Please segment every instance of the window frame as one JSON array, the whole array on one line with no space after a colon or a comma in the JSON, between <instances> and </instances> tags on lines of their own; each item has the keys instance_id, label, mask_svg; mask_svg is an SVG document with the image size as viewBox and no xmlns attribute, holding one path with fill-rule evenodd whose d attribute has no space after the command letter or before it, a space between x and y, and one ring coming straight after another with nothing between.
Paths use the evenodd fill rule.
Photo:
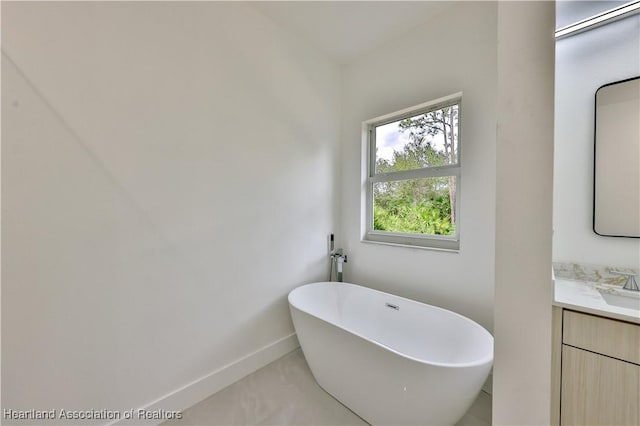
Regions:
<instances>
[{"instance_id":1,"label":"window frame","mask_svg":"<svg viewBox=\"0 0 640 426\"><path fill-rule=\"evenodd\" d=\"M362 123L363 140L362 153L362 230L361 241L366 242L387 244L458 252L460 247L460 205L462 161L462 91L451 95L368 120ZM451 236L410 233L403 233L375 230L373 226L373 188L375 183L424 178L442 177L455 176L456 180L456 204L455 208L456 226L455 234ZM430 166L406 171L375 173L376 155L376 128L384 125L444 108L453 105L458 105L458 121L457 160L456 164L440 166Z\"/></svg>"}]
</instances>

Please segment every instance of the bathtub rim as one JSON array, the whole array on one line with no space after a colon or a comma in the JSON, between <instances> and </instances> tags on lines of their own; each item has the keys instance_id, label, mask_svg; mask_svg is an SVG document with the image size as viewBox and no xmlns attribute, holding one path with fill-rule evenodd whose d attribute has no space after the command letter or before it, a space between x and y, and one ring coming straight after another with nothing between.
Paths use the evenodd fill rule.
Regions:
<instances>
[{"instance_id":1,"label":"bathtub rim","mask_svg":"<svg viewBox=\"0 0 640 426\"><path fill-rule=\"evenodd\" d=\"M492 334L481 325L467 317L450 310L411 299L378 290L369 287L347 282L319 281L321 282L313 282L301 285L290 291L287 297L290 308L294 308L300 312L310 316L330 325L334 326L393 353L406 359L423 364L434 366L452 368L465 368L478 367L487 364L492 365L494 358L494 339ZM490 356L486 356L473 361L461 363L447 363L431 361L418 358L408 355L380 342L355 331L337 324L331 322L310 313L292 303L291 296L295 291L304 287L319 284L343 285L359 287L376 293L395 297L408 302L427 306L434 309L459 317L470 323L474 327L479 328L481 332L487 335L491 342L491 351Z\"/></svg>"}]
</instances>

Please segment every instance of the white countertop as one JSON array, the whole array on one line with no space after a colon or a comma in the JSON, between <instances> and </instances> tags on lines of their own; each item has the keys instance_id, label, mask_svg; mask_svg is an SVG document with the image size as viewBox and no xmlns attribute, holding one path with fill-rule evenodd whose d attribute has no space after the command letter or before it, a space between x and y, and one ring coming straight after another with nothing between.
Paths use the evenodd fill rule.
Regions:
<instances>
[{"instance_id":1,"label":"white countertop","mask_svg":"<svg viewBox=\"0 0 640 426\"><path fill-rule=\"evenodd\" d=\"M637 298L639 308L640 306L640 294L622 289L617 286L588 282L574 281L566 279L555 278L554 283L554 305L575 310L602 316L631 322L640 323L640 309L626 308L607 303L603 297L601 291L611 294L634 298Z\"/></svg>"}]
</instances>

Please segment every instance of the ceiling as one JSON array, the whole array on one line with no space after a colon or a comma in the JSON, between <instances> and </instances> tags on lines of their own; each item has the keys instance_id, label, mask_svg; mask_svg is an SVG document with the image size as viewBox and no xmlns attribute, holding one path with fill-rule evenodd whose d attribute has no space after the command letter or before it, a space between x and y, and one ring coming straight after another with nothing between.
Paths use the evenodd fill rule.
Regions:
<instances>
[{"instance_id":1,"label":"ceiling","mask_svg":"<svg viewBox=\"0 0 640 426\"><path fill-rule=\"evenodd\" d=\"M370 51L389 40L396 38L442 13L455 5L457 1L424 1L253 1L248 3L288 31L304 39L309 43L327 54L339 63L344 64ZM612 0L599 1L587 0L559 0L556 4L556 29L568 25L628 2Z\"/></svg>"},{"instance_id":2,"label":"ceiling","mask_svg":"<svg viewBox=\"0 0 640 426\"><path fill-rule=\"evenodd\" d=\"M556 28L560 28L580 21L629 2L629 0L623 1L610 0L606 1L562 0L556 1Z\"/></svg>"},{"instance_id":3,"label":"ceiling","mask_svg":"<svg viewBox=\"0 0 640 426\"><path fill-rule=\"evenodd\" d=\"M257 1L250 4L275 22L289 31L305 39L340 63L345 63L369 51L388 40L395 38L425 22L455 4L455 2L437 1Z\"/></svg>"}]
</instances>

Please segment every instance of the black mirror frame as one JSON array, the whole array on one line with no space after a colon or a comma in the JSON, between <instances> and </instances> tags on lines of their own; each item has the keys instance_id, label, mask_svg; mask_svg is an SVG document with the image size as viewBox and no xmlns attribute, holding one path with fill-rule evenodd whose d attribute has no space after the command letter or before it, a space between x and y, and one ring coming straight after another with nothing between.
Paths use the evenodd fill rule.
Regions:
<instances>
[{"instance_id":1,"label":"black mirror frame","mask_svg":"<svg viewBox=\"0 0 640 426\"><path fill-rule=\"evenodd\" d=\"M605 87L640 79L640 76L638 76L629 78L605 84L601 86L595 91L594 98L594 118L593 151L593 184L592 197L593 201L592 206L592 228L594 233L598 236L620 238L629 238L633 239L640 238L640 236L631 236L615 235L601 234L596 231L596 221L595 217L596 203L596 176L597 172L596 167L596 145L597 109L597 96L599 91Z\"/></svg>"}]
</instances>

